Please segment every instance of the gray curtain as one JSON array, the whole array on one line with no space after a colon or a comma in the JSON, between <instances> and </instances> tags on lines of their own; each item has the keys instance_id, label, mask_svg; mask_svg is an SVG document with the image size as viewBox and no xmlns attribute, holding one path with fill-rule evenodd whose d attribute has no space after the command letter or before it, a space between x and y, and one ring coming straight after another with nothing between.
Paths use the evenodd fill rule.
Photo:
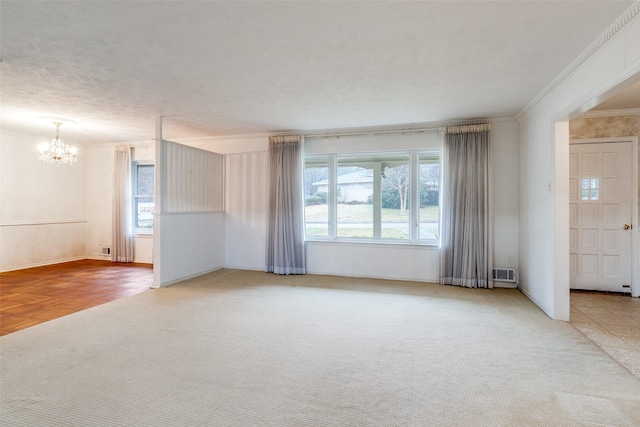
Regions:
<instances>
[{"instance_id":1,"label":"gray curtain","mask_svg":"<svg viewBox=\"0 0 640 427\"><path fill-rule=\"evenodd\" d=\"M112 262L133 262L134 256L132 230L132 216L131 205L132 201L131 184L131 150L129 146L117 146L115 155L113 206L112 235Z\"/></svg>"},{"instance_id":2,"label":"gray curtain","mask_svg":"<svg viewBox=\"0 0 640 427\"><path fill-rule=\"evenodd\" d=\"M298 136L269 137L269 221L268 225L266 271L278 274L306 274L304 241L303 232L302 179L302 152L301 148L302 138Z\"/></svg>"},{"instance_id":3,"label":"gray curtain","mask_svg":"<svg viewBox=\"0 0 640 427\"><path fill-rule=\"evenodd\" d=\"M446 128L443 149L443 173L442 177L443 191L441 249L440 284L470 287L493 288L492 271L493 254L492 245L492 219L490 209L491 204L489 184L490 180L489 125L475 125Z\"/></svg>"}]
</instances>

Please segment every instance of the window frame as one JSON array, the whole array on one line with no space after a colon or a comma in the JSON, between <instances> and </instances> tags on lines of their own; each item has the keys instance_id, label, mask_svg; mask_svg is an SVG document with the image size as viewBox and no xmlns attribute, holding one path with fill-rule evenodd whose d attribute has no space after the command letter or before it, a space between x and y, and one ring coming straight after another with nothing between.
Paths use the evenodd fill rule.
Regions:
<instances>
[{"instance_id":1,"label":"window frame","mask_svg":"<svg viewBox=\"0 0 640 427\"><path fill-rule=\"evenodd\" d=\"M442 227L441 223L442 217L442 164L442 151L439 149L433 149L429 150L415 150L415 171L414 175L415 181L415 195L414 199L416 204L416 211L418 215L415 221L417 225L416 230L417 235L416 240L423 242L423 244L439 246ZM421 225L420 210L421 197L420 190L420 169L423 159L423 154L425 158L433 156L437 158L438 169L438 203L437 207L438 217L436 239L430 239L424 238L419 235L419 229Z\"/></svg>"},{"instance_id":2,"label":"window frame","mask_svg":"<svg viewBox=\"0 0 640 427\"><path fill-rule=\"evenodd\" d=\"M149 228L137 227L137 209L136 198L153 198L154 204L154 212L155 210L155 181L156 177L155 170L155 162L152 160L135 160L131 162L132 171L131 176L131 201L132 207L131 211L132 225L132 233L135 235L153 235L154 231L154 227ZM138 194L137 188L138 166L153 166L154 174L154 194L148 195L144 195Z\"/></svg>"},{"instance_id":3,"label":"window frame","mask_svg":"<svg viewBox=\"0 0 640 427\"><path fill-rule=\"evenodd\" d=\"M441 149L436 148L421 149L389 151L322 153L309 154L304 157L304 169L306 170L309 159L309 167L316 165L328 165L328 182L327 201L328 219L327 223L328 231L327 236L307 236L306 211L303 216L305 241L316 242L344 242L373 243L432 246L439 246L440 242L441 218L441 178L442 164ZM364 158L373 157L380 157L380 161L372 162L365 159L360 164L370 163L384 164L384 156L390 157L390 162L398 161L397 156L407 156L410 177L409 203L407 207L408 215L409 235L407 239L395 239L379 237L366 238L346 237L338 237L338 212L337 193L338 169L340 165L339 158L360 157ZM438 210L438 230L436 239L420 237L420 165L424 156L436 156L440 169L440 178L438 184L439 197ZM376 227L375 221L379 222L378 226L381 230L383 226L381 215L373 214L374 231ZM381 186L377 187L378 195L381 195ZM303 211L305 208L303 196ZM357 163L356 159L352 163Z\"/></svg>"}]
</instances>

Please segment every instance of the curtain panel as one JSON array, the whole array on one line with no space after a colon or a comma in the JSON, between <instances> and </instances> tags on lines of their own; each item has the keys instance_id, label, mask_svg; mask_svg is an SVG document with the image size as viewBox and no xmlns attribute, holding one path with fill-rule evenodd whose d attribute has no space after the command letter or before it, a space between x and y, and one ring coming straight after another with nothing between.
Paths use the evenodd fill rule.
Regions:
<instances>
[{"instance_id":1,"label":"curtain panel","mask_svg":"<svg viewBox=\"0 0 640 427\"><path fill-rule=\"evenodd\" d=\"M444 132L442 185L443 183L442 229L440 259L440 284L468 287L493 288L493 283L491 270L493 260L491 204L490 195L490 176L489 125L475 125L445 128Z\"/></svg>"},{"instance_id":2,"label":"curtain panel","mask_svg":"<svg viewBox=\"0 0 640 427\"><path fill-rule=\"evenodd\" d=\"M269 218L266 257L266 271L285 275L306 273L304 240L303 233L302 178L302 138L298 136L278 136L269 138Z\"/></svg>"},{"instance_id":3,"label":"curtain panel","mask_svg":"<svg viewBox=\"0 0 640 427\"><path fill-rule=\"evenodd\" d=\"M132 214L131 205L132 201L131 182L131 150L129 146L117 146L115 153L113 208L112 233L112 262L133 262L134 256L132 230Z\"/></svg>"}]
</instances>

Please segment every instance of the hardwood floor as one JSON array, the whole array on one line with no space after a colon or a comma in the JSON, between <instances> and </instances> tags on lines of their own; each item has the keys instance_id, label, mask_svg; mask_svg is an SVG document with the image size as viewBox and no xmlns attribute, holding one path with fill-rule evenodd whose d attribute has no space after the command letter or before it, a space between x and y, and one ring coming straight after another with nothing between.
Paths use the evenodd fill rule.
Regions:
<instances>
[{"instance_id":1,"label":"hardwood floor","mask_svg":"<svg viewBox=\"0 0 640 427\"><path fill-rule=\"evenodd\" d=\"M79 311L148 290L152 284L152 264L118 263L95 260L77 261L0 273L0 336L26 328Z\"/></svg>"}]
</instances>

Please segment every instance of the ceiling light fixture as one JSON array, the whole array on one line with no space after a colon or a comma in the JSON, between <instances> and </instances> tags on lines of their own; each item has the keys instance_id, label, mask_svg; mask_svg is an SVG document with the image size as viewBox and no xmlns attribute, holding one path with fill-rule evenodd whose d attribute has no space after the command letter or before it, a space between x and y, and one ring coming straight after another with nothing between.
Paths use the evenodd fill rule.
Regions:
<instances>
[{"instance_id":1,"label":"ceiling light fixture","mask_svg":"<svg viewBox=\"0 0 640 427\"><path fill-rule=\"evenodd\" d=\"M67 164L71 164L77 161L77 149L64 143L64 141L59 138L59 128L63 123L55 121L54 124L56 127L56 134L54 139L52 139L50 143L44 142L38 146L38 159L48 163L54 163L58 166L62 163Z\"/></svg>"}]
</instances>

